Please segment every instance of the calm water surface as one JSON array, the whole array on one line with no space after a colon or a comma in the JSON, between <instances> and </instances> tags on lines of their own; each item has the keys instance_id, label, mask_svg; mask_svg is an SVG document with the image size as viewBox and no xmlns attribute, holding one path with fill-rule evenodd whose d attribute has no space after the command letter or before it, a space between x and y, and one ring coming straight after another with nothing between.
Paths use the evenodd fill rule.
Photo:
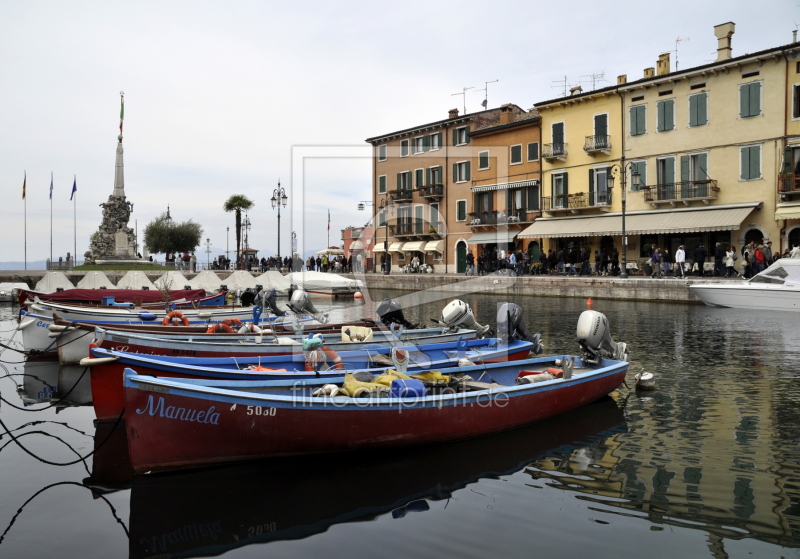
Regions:
<instances>
[{"instance_id":1,"label":"calm water surface","mask_svg":"<svg viewBox=\"0 0 800 559\"><path fill-rule=\"evenodd\" d=\"M605 401L524 429L471 441L390 452L273 461L131 479L122 429L96 431L84 369L22 363L12 349L2 351L0 420L32 454L53 463L77 462L67 466L50 465L26 453L0 428L0 557L267 557L468 557L795 557L800 556L800 428L798 421L800 358L797 313L759 313L684 305L596 300L594 308L608 315L615 340L629 343L632 375L643 368L656 374L658 391L638 394L623 387ZM546 353L577 352L575 325L584 300L529 297L514 301L523 306L529 329L543 333ZM501 295L461 295L473 307L480 322L493 324ZM333 302L332 321L371 315L372 303ZM405 298L406 316L415 321L438 317L446 300L413 307ZM0 336L10 339L14 325L6 306ZM47 398L64 398L76 406L21 411L47 408ZM93 457L84 457L108 437ZM376 300L388 293L372 292Z\"/></svg>"}]
</instances>

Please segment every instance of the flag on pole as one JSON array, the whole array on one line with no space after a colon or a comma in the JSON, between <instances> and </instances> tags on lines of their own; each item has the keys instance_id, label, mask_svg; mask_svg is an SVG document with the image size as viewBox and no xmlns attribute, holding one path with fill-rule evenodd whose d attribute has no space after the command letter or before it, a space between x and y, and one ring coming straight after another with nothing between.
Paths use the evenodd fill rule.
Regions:
<instances>
[{"instance_id":1,"label":"flag on pole","mask_svg":"<svg viewBox=\"0 0 800 559\"><path fill-rule=\"evenodd\" d=\"M123 130L124 110L124 95L121 95L121 100L120 121L120 133L121 135Z\"/></svg>"},{"instance_id":2,"label":"flag on pole","mask_svg":"<svg viewBox=\"0 0 800 559\"><path fill-rule=\"evenodd\" d=\"M74 194L77 192L76 177L74 177L74 181L70 198L70 201L74 200L73 199Z\"/></svg>"},{"instance_id":3,"label":"flag on pole","mask_svg":"<svg viewBox=\"0 0 800 559\"><path fill-rule=\"evenodd\" d=\"M330 231L330 211L328 208L328 225L327 230Z\"/></svg>"},{"instance_id":4,"label":"flag on pole","mask_svg":"<svg viewBox=\"0 0 800 559\"><path fill-rule=\"evenodd\" d=\"M22 199L25 200L26 196L26 172L25 172L23 184L22 193Z\"/></svg>"},{"instance_id":5,"label":"flag on pole","mask_svg":"<svg viewBox=\"0 0 800 559\"><path fill-rule=\"evenodd\" d=\"M50 186L49 199L52 200L53 186L53 174L51 170L51 182Z\"/></svg>"}]
</instances>

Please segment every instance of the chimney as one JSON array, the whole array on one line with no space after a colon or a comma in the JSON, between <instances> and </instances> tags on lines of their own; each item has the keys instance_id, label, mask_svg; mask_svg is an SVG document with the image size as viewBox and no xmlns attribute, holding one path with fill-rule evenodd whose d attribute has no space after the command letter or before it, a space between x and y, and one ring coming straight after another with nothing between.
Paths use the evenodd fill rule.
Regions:
<instances>
[{"instance_id":1,"label":"chimney","mask_svg":"<svg viewBox=\"0 0 800 559\"><path fill-rule=\"evenodd\" d=\"M623 85L627 83L627 75L625 74L621 75L620 74L617 78L617 85Z\"/></svg>"},{"instance_id":2,"label":"chimney","mask_svg":"<svg viewBox=\"0 0 800 559\"><path fill-rule=\"evenodd\" d=\"M669 74L671 70L670 65L670 53L668 52L660 55L657 62L657 75L660 76L664 75Z\"/></svg>"},{"instance_id":3,"label":"chimney","mask_svg":"<svg viewBox=\"0 0 800 559\"><path fill-rule=\"evenodd\" d=\"M797 31L795 28L792 33L793 38L792 41L793 43L797 42Z\"/></svg>"},{"instance_id":4,"label":"chimney","mask_svg":"<svg viewBox=\"0 0 800 559\"><path fill-rule=\"evenodd\" d=\"M511 104L505 104L500 107L499 124L507 124L511 122L512 118L512 112L513 108Z\"/></svg>"},{"instance_id":5,"label":"chimney","mask_svg":"<svg viewBox=\"0 0 800 559\"><path fill-rule=\"evenodd\" d=\"M653 78L655 75L655 68L652 67L644 69L644 78Z\"/></svg>"},{"instance_id":6,"label":"chimney","mask_svg":"<svg viewBox=\"0 0 800 559\"><path fill-rule=\"evenodd\" d=\"M457 118L459 114L459 110L456 108L454 109L449 110L449 119L453 119Z\"/></svg>"},{"instance_id":7,"label":"chimney","mask_svg":"<svg viewBox=\"0 0 800 559\"><path fill-rule=\"evenodd\" d=\"M715 37L716 36L718 40L718 54L716 62L732 59L732 55L731 38L735 31L735 23L730 22L714 26Z\"/></svg>"}]
</instances>

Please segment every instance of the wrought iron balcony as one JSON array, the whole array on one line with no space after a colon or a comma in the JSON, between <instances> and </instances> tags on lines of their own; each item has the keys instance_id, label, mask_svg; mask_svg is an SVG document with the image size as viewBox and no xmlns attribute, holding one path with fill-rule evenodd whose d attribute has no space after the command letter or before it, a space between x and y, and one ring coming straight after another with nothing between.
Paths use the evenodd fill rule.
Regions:
<instances>
[{"instance_id":1,"label":"wrought iron balcony","mask_svg":"<svg viewBox=\"0 0 800 559\"><path fill-rule=\"evenodd\" d=\"M426 199L432 199L437 200L443 198L443 192L444 188L442 184L437 184L433 185L429 185L419 188L418 190L421 196Z\"/></svg>"},{"instance_id":2,"label":"wrought iron balcony","mask_svg":"<svg viewBox=\"0 0 800 559\"><path fill-rule=\"evenodd\" d=\"M407 189L399 189L390 191L390 196L393 201L398 203L405 202L411 202L413 195L413 190L409 188Z\"/></svg>"},{"instance_id":3,"label":"wrought iron balcony","mask_svg":"<svg viewBox=\"0 0 800 559\"><path fill-rule=\"evenodd\" d=\"M394 236L401 236L414 235L414 223L410 221L405 221L397 220L394 226Z\"/></svg>"},{"instance_id":4,"label":"wrought iron balcony","mask_svg":"<svg viewBox=\"0 0 800 559\"><path fill-rule=\"evenodd\" d=\"M593 136L587 136L585 141L584 148L587 154L592 155L598 153L609 153L611 148L610 135L595 135Z\"/></svg>"},{"instance_id":5,"label":"wrought iron balcony","mask_svg":"<svg viewBox=\"0 0 800 559\"><path fill-rule=\"evenodd\" d=\"M467 225L474 227L481 227L503 225L508 225L512 226L519 223L530 223L541 213L537 210L529 211L525 209L515 209L502 211L494 210L490 212L471 212L467 221Z\"/></svg>"},{"instance_id":6,"label":"wrought iron balcony","mask_svg":"<svg viewBox=\"0 0 800 559\"><path fill-rule=\"evenodd\" d=\"M601 209L606 211L610 208L612 201L612 191L601 191L599 192L586 192L542 198L542 205L543 211L553 213L561 211L571 211L577 213L583 209Z\"/></svg>"},{"instance_id":7,"label":"wrought iron balcony","mask_svg":"<svg viewBox=\"0 0 800 559\"><path fill-rule=\"evenodd\" d=\"M800 174L789 174L787 175L779 175L778 180L778 193L783 198L800 194Z\"/></svg>"},{"instance_id":8,"label":"wrought iron balcony","mask_svg":"<svg viewBox=\"0 0 800 559\"><path fill-rule=\"evenodd\" d=\"M567 143L552 143L550 144L544 144L542 150L542 158L550 160L555 159L564 160L567 155Z\"/></svg>"},{"instance_id":9,"label":"wrought iron balcony","mask_svg":"<svg viewBox=\"0 0 800 559\"><path fill-rule=\"evenodd\" d=\"M398 219L394 225L390 226L393 236L400 237L435 238L440 238L442 229L442 222L430 222L419 220L409 220L405 218L402 220Z\"/></svg>"},{"instance_id":10,"label":"wrought iron balcony","mask_svg":"<svg viewBox=\"0 0 800 559\"><path fill-rule=\"evenodd\" d=\"M685 206L691 201L701 201L706 204L711 200L716 199L720 190L715 180L708 179L696 181L684 181L676 183L670 183L660 184L642 187L642 191L644 196L644 201L648 202L655 206L661 203L669 203L674 205L678 202L682 202Z\"/></svg>"}]
</instances>

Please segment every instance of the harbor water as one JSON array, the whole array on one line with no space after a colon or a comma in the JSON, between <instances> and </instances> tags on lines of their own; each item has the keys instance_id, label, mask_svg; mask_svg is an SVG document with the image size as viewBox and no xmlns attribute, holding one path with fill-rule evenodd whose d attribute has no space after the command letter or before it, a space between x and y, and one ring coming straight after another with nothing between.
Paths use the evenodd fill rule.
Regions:
<instances>
[{"instance_id":1,"label":"harbor water","mask_svg":"<svg viewBox=\"0 0 800 559\"><path fill-rule=\"evenodd\" d=\"M631 362L627 384L642 369L655 374L657 390L639 393L624 386L596 404L517 430L473 440L392 451L274 460L157 475L132 476L123 428L95 424L85 368L21 362L14 333L16 307L0 307L3 344L0 386L0 557L316 557L453 557L483 559L490 557L752 557L800 557L800 352L796 313L759 313L676 303L597 300L593 308L608 315L614 340L628 342ZM514 296L511 301L523 306L529 331L542 333L546 353L578 353L574 327L586 301L572 298ZM417 323L438 317L449 298L440 292L423 295L375 290L363 301L314 302L329 311L332 323L370 316L381 298L394 295L402 301L408 319ZM509 298L496 294L458 294L473 307L479 323L494 325L497 307Z\"/></svg>"}]
</instances>

